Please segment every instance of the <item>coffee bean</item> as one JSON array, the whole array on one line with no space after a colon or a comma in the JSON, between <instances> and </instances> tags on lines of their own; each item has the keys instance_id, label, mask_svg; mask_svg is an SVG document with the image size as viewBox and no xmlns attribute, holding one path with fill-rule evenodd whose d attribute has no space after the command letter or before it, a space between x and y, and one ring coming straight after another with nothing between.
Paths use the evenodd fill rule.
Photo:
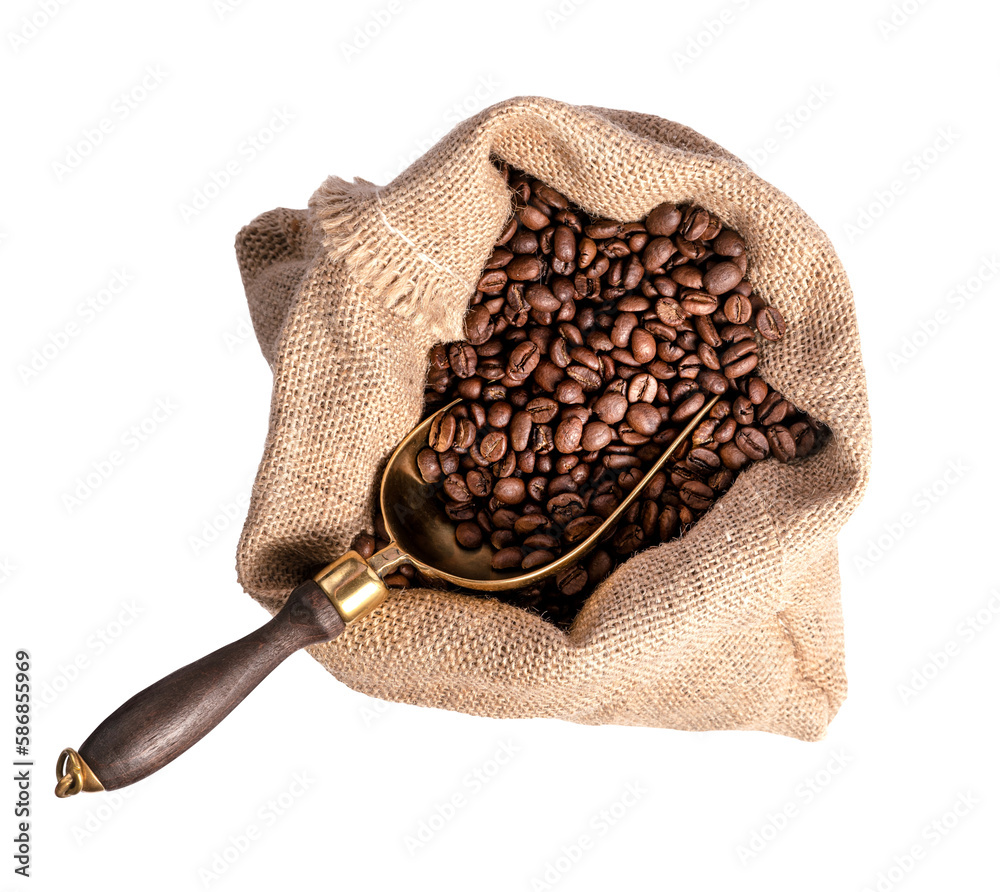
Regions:
<instances>
[{"instance_id":1,"label":"coffee bean","mask_svg":"<svg viewBox=\"0 0 1000 892\"><path fill-rule=\"evenodd\" d=\"M539 550L528 553L521 559L521 566L522 570L529 571L550 563L554 560L555 555L551 552L543 550Z\"/></svg>"},{"instance_id":2,"label":"coffee bean","mask_svg":"<svg viewBox=\"0 0 1000 892\"><path fill-rule=\"evenodd\" d=\"M766 435L759 429L752 426L740 428L732 442L751 460L759 460L765 458L769 453L769 445Z\"/></svg>"},{"instance_id":3,"label":"coffee bean","mask_svg":"<svg viewBox=\"0 0 1000 892\"><path fill-rule=\"evenodd\" d=\"M586 366L578 364L573 364L566 368L566 374L580 385L584 391L592 391L598 389L601 384L601 377L599 373Z\"/></svg>"},{"instance_id":4,"label":"coffee bean","mask_svg":"<svg viewBox=\"0 0 1000 892\"><path fill-rule=\"evenodd\" d=\"M647 231L653 236L670 236L676 232L682 220L682 212L674 205L666 201L652 209L647 216L646 223Z\"/></svg>"},{"instance_id":5,"label":"coffee bean","mask_svg":"<svg viewBox=\"0 0 1000 892\"><path fill-rule=\"evenodd\" d=\"M660 268L674 253L676 249L674 243L667 237L658 237L649 242L644 249L642 256L642 264L645 270L650 271Z\"/></svg>"},{"instance_id":6,"label":"coffee bean","mask_svg":"<svg viewBox=\"0 0 1000 892\"><path fill-rule=\"evenodd\" d=\"M760 405L767 396L769 389L766 383L757 376L748 380L747 385L747 395L753 405Z\"/></svg>"},{"instance_id":7,"label":"coffee bean","mask_svg":"<svg viewBox=\"0 0 1000 892\"><path fill-rule=\"evenodd\" d=\"M493 494L501 504L512 505L519 504L524 501L526 491L524 483L521 478L511 476L497 481L493 490Z\"/></svg>"},{"instance_id":8,"label":"coffee bean","mask_svg":"<svg viewBox=\"0 0 1000 892\"><path fill-rule=\"evenodd\" d=\"M647 373L641 373L634 376L629 383L627 391L627 398L630 403L644 402L652 403L656 396L657 390L657 383L655 378Z\"/></svg>"},{"instance_id":9,"label":"coffee bean","mask_svg":"<svg viewBox=\"0 0 1000 892\"><path fill-rule=\"evenodd\" d=\"M453 443L456 430L456 421L453 415L446 413L435 418L430 427L428 435L428 444L430 448L439 453L448 451Z\"/></svg>"},{"instance_id":10,"label":"coffee bean","mask_svg":"<svg viewBox=\"0 0 1000 892\"><path fill-rule=\"evenodd\" d=\"M681 302L682 307L688 314L695 315L708 316L715 312L718 306L718 299L713 295L706 292L698 291L691 291L686 293Z\"/></svg>"},{"instance_id":11,"label":"coffee bean","mask_svg":"<svg viewBox=\"0 0 1000 892\"><path fill-rule=\"evenodd\" d=\"M732 257L738 256L743 254L745 250L745 242L732 230L722 229L713 241L713 249L715 253L721 256Z\"/></svg>"},{"instance_id":12,"label":"coffee bean","mask_svg":"<svg viewBox=\"0 0 1000 892\"><path fill-rule=\"evenodd\" d=\"M465 521L458 524L456 528L455 537L457 541L463 548L472 549L476 549L481 546L483 539L483 534L478 524L470 521Z\"/></svg>"},{"instance_id":13,"label":"coffee bean","mask_svg":"<svg viewBox=\"0 0 1000 892\"><path fill-rule=\"evenodd\" d=\"M738 325L743 325L750 321L752 314L752 306L749 299L742 295L734 294L727 299L724 309L727 320L731 323Z\"/></svg>"},{"instance_id":14,"label":"coffee bean","mask_svg":"<svg viewBox=\"0 0 1000 892\"><path fill-rule=\"evenodd\" d=\"M564 225L556 226L553 238L553 248L555 256L559 259L565 262L571 262L575 260L576 252L576 239L573 231Z\"/></svg>"},{"instance_id":15,"label":"coffee bean","mask_svg":"<svg viewBox=\"0 0 1000 892\"><path fill-rule=\"evenodd\" d=\"M520 566L522 561L522 552L520 547L516 546L510 546L501 549L494 554L491 560L491 565L493 569L500 570L512 569Z\"/></svg>"},{"instance_id":16,"label":"coffee bean","mask_svg":"<svg viewBox=\"0 0 1000 892\"><path fill-rule=\"evenodd\" d=\"M504 270L508 278L516 282L532 281L540 278L542 271L542 263L533 255L520 254L514 257L507 265Z\"/></svg>"},{"instance_id":17,"label":"coffee bean","mask_svg":"<svg viewBox=\"0 0 1000 892\"><path fill-rule=\"evenodd\" d=\"M711 221L710 215L705 210L695 207L691 207L685 215L680 228L681 235L685 238L693 241L702 237L705 232L708 228Z\"/></svg>"},{"instance_id":18,"label":"coffee bean","mask_svg":"<svg viewBox=\"0 0 1000 892\"><path fill-rule=\"evenodd\" d=\"M656 358L656 341L653 335L644 329L638 328L634 328L631 334L630 343L632 354L638 362L645 364Z\"/></svg>"},{"instance_id":19,"label":"coffee bean","mask_svg":"<svg viewBox=\"0 0 1000 892\"><path fill-rule=\"evenodd\" d=\"M711 295L720 295L729 291L742 280L742 272L737 265L729 261L722 261L709 269L703 276L704 289Z\"/></svg>"},{"instance_id":20,"label":"coffee bean","mask_svg":"<svg viewBox=\"0 0 1000 892\"><path fill-rule=\"evenodd\" d=\"M766 437L772 454L780 461L786 463L796 457L796 441L788 429L778 423L767 428Z\"/></svg>"},{"instance_id":21,"label":"coffee bean","mask_svg":"<svg viewBox=\"0 0 1000 892\"><path fill-rule=\"evenodd\" d=\"M586 452L598 451L606 447L611 441L613 434L611 427L603 420L588 423L584 426L581 439L581 446Z\"/></svg>"},{"instance_id":22,"label":"coffee bean","mask_svg":"<svg viewBox=\"0 0 1000 892\"><path fill-rule=\"evenodd\" d=\"M755 320L757 328L762 337L772 341L776 341L783 337L786 329L785 321L780 313L774 307L765 307L757 313Z\"/></svg>"},{"instance_id":23,"label":"coffee bean","mask_svg":"<svg viewBox=\"0 0 1000 892\"><path fill-rule=\"evenodd\" d=\"M589 578L586 570L578 564L575 564L557 574L555 582L560 594L567 596L577 595L587 586Z\"/></svg>"},{"instance_id":24,"label":"coffee bean","mask_svg":"<svg viewBox=\"0 0 1000 892\"><path fill-rule=\"evenodd\" d=\"M522 208L517 212L517 217L524 226L531 230L535 231L542 230L550 224L550 218L539 210L530 205Z\"/></svg>"},{"instance_id":25,"label":"coffee bean","mask_svg":"<svg viewBox=\"0 0 1000 892\"><path fill-rule=\"evenodd\" d=\"M570 453L576 451L580 445L583 429L583 423L579 418L571 417L562 421L556 430L554 437L555 448L562 453Z\"/></svg>"},{"instance_id":26,"label":"coffee bean","mask_svg":"<svg viewBox=\"0 0 1000 892\"><path fill-rule=\"evenodd\" d=\"M546 512L554 521L564 526L572 519L583 514L585 507L583 500L579 495L572 493L562 493L549 500L546 505Z\"/></svg>"},{"instance_id":27,"label":"coffee bean","mask_svg":"<svg viewBox=\"0 0 1000 892\"><path fill-rule=\"evenodd\" d=\"M624 418L631 428L643 436L652 436L659 428L661 420L659 411L648 402L638 402L630 406Z\"/></svg>"},{"instance_id":28,"label":"coffee bean","mask_svg":"<svg viewBox=\"0 0 1000 892\"><path fill-rule=\"evenodd\" d=\"M480 451L483 457L490 463L500 461L507 453L508 443L506 434L501 431L493 431L485 435L480 445Z\"/></svg>"},{"instance_id":29,"label":"coffee bean","mask_svg":"<svg viewBox=\"0 0 1000 892\"><path fill-rule=\"evenodd\" d=\"M582 515L571 520L567 523L563 532L563 538L571 545L576 545L583 541L599 528L603 520L601 517L593 515Z\"/></svg>"},{"instance_id":30,"label":"coffee bean","mask_svg":"<svg viewBox=\"0 0 1000 892\"><path fill-rule=\"evenodd\" d=\"M508 361L506 370L508 375L515 374L519 376L527 376L536 369L540 360L540 353L536 344L530 341L523 341L514 348Z\"/></svg>"},{"instance_id":31,"label":"coffee bean","mask_svg":"<svg viewBox=\"0 0 1000 892\"><path fill-rule=\"evenodd\" d=\"M681 487L680 494L682 501L691 508L695 510L704 510L711 506L714 500L714 491L708 485L697 480L689 480Z\"/></svg>"}]
</instances>

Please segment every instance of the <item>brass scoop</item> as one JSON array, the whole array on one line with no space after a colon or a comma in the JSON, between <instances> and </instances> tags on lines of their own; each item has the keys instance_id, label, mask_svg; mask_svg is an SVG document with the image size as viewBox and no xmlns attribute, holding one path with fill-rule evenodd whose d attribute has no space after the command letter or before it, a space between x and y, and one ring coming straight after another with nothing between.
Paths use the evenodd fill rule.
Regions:
<instances>
[{"instance_id":1,"label":"brass scoop","mask_svg":"<svg viewBox=\"0 0 1000 892\"><path fill-rule=\"evenodd\" d=\"M169 763L209 732L287 656L305 646L332 640L343 632L347 624L368 614L381 604L389 592L382 580L403 563L413 564L423 575L473 590L494 591L522 588L573 565L613 531L620 518L718 400L714 395L689 422L610 517L574 548L556 560L531 571L497 571L491 567L492 548L486 543L471 551L456 543L453 523L436 497L437 486L425 483L416 466L416 455L426 446L431 423L459 401L452 402L416 427L398 446L385 468L379 497L390 544L366 561L351 550L292 591L282 609L260 629L172 673L134 696L106 719L77 751L67 747L58 757L56 795L62 798L84 791L114 790L136 782Z\"/></svg>"}]
</instances>

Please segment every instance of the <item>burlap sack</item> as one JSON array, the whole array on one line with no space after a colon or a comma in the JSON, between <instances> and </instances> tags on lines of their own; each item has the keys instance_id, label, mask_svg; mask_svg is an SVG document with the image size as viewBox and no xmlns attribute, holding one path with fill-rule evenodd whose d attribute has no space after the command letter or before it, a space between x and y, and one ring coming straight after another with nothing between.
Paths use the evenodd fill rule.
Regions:
<instances>
[{"instance_id":1,"label":"burlap sack","mask_svg":"<svg viewBox=\"0 0 1000 892\"><path fill-rule=\"evenodd\" d=\"M387 186L330 178L314 193L307 210L276 209L255 219L237 237L238 258L260 347L273 370L274 386L267 439L238 553L238 574L244 589L273 612L301 579L344 552L357 532L370 528L381 468L393 448L420 419L429 347L463 337L463 316L485 260L511 213L509 194L490 158L500 158L553 186L593 215L635 221L663 200L698 203L740 232L747 241L752 285L788 322L787 336L763 348L759 373L793 402L830 426L834 434L819 453L785 466L773 460L753 465L683 539L645 550L622 565L593 593L567 634L522 609L467 594L421 589L398 592L336 641L310 650L337 679L374 697L495 717L555 717L588 724L610 723L690 729L758 729L811 740L820 738L846 695L836 535L862 496L870 465L870 420L851 289L828 238L799 207L728 152L686 127L644 114L565 104L542 98L517 98L497 104L463 123Z\"/></svg>"}]
</instances>

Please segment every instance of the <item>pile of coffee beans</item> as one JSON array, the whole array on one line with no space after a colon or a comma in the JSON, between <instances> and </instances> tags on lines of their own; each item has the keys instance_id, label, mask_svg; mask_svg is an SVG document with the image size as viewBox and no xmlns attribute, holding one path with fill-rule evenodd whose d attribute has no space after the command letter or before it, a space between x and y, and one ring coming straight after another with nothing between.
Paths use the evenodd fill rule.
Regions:
<instances>
[{"instance_id":1,"label":"pile of coffee beans","mask_svg":"<svg viewBox=\"0 0 1000 892\"><path fill-rule=\"evenodd\" d=\"M466 317L466 340L432 348L426 389L428 413L459 397L462 402L435 421L417 463L424 480L437 485L459 544L470 549L491 542L494 568L526 571L546 565L579 543L603 522L713 394L721 397L623 517L612 537L580 562L527 591L496 595L536 610L561 627L569 624L595 585L636 550L680 536L729 488L744 465L772 457L784 463L809 454L826 431L756 376L759 343L782 338L786 321L750 289L744 241L711 213L696 206L660 204L642 221L624 223L591 217L552 188L517 171L502 168L513 194L515 213L488 260ZM360 536L354 546L365 556L385 544L385 531L378 517L375 536ZM411 585L416 571L405 567L388 582Z\"/></svg>"}]
</instances>

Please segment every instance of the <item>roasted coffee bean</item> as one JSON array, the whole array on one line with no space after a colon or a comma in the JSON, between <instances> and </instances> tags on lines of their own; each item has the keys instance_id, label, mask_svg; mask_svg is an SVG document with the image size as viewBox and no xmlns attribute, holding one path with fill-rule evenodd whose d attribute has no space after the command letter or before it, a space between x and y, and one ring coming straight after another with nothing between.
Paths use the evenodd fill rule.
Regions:
<instances>
[{"instance_id":1,"label":"roasted coffee bean","mask_svg":"<svg viewBox=\"0 0 1000 892\"><path fill-rule=\"evenodd\" d=\"M521 342L511 351L506 370L508 375L527 376L539 365L540 353L536 344L530 340Z\"/></svg>"},{"instance_id":2,"label":"roasted coffee bean","mask_svg":"<svg viewBox=\"0 0 1000 892\"><path fill-rule=\"evenodd\" d=\"M567 596L571 596L579 594L587 585L589 580L588 573L585 569L578 564L575 564L557 574L555 582L560 594Z\"/></svg>"},{"instance_id":3,"label":"roasted coffee bean","mask_svg":"<svg viewBox=\"0 0 1000 892\"><path fill-rule=\"evenodd\" d=\"M735 325L745 325L752 318L752 307L748 298L739 294L734 294L727 299L724 309L725 315L728 321Z\"/></svg>"},{"instance_id":4,"label":"roasted coffee bean","mask_svg":"<svg viewBox=\"0 0 1000 892\"><path fill-rule=\"evenodd\" d=\"M615 392L607 392L594 403L594 412L603 423L610 424L616 424L624 418L629 405L629 400L625 395Z\"/></svg>"},{"instance_id":5,"label":"roasted coffee bean","mask_svg":"<svg viewBox=\"0 0 1000 892\"><path fill-rule=\"evenodd\" d=\"M518 546L510 546L497 551L493 556L491 560L491 565L493 569L500 570L512 569L520 566L522 561L522 549Z\"/></svg>"},{"instance_id":6,"label":"roasted coffee bean","mask_svg":"<svg viewBox=\"0 0 1000 892\"><path fill-rule=\"evenodd\" d=\"M742 279L742 272L736 264L730 261L722 261L710 268L703 276L704 290L713 295L721 295L729 291L737 285Z\"/></svg>"},{"instance_id":7,"label":"roasted coffee bean","mask_svg":"<svg viewBox=\"0 0 1000 892\"><path fill-rule=\"evenodd\" d=\"M741 395L734 400L732 406L733 418L741 425L748 425L753 424L755 417L755 413L753 404L748 398Z\"/></svg>"},{"instance_id":8,"label":"roasted coffee bean","mask_svg":"<svg viewBox=\"0 0 1000 892\"><path fill-rule=\"evenodd\" d=\"M772 454L780 461L786 463L796 457L796 441L788 429L779 424L775 424L767 428L766 437Z\"/></svg>"},{"instance_id":9,"label":"roasted coffee bean","mask_svg":"<svg viewBox=\"0 0 1000 892\"><path fill-rule=\"evenodd\" d=\"M588 422L584 427L581 438L581 445L584 450L588 452L598 451L606 447L611 441L613 436L613 432L610 426L603 421Z\"/></svg>"},{"instance_id":10,"label":"roasted coffee bean","mask_svg":"<svg viewBox=\"0 0 1000 892\"><path fill-rule=\"evenodd\" d=\"M732 257L738 256L743 254L745 250L745 244L742 238L736 233L731 230L723 228L713 241L713 248L716 254L721 256Z\"/></svg>"},{"instance_id":11,"label":"roasted coffee bean","mask_svg":"<svg viewBox=\"0 0 1000 892\"><path fill-rule=\"evenodd\" d=\"M740 450L749 458L753 460L759 460L765 458L769 453L769 444L766 436L760 429L753 426L748 426L740 429L735 436L733 441Z\"/></svg>"},{"instance_id":12,"label":"roasted coffee bean","mask_svg":"<svg viewBox=\"0 0 1000 892\"><path fill-rule=\"evenodd\" d=\"M655 359L656 355L656 342L654 336L649 332L644 329L638 328L634 328L631 334L630 343L632 354L639 363L645 364Z\"/></svg>"},{"instance_id":13,"label":"roasted coffee bean","mask_svg":"<svg viewBox=\"0 0 1000 892\"><path fill-rule=\"evenodd\" d=\"M525 407L526 412L532 422L543 424L547 424L555 418L559 410L559 404L553 399L542 396L529 401Z\"/></svg>"},{"instance_id":14,"label":"roasted coffee bean","mask_svg":"<svg viewBox=\"0 0 1000 892\"><path fill-rule=\"evenodd\" d=\"M365 532L355 537L353 542L350 548L366 560L372 556L376 550L375 538Z\"/></svg>"},{"instance_id":15,"label":"roasted coffee bean","mask_svg":"<svg viewBox=\"0 0 1000 892\"><path fill-rule=\"evenodd\" d=\"M483 540L483 533L478 524L470 521L465 521L460 523L456 527L455 538L462 547L470 549L474 549L479 548Z\"/></svg>"},{"instance_id":16,"label":"roasted coffee bean","mask_svg":"<svg viewBox=\"0 0 1000 892\"><path fill-rule=\"evenodd\" d=\"M521 478L511 476L497 481L493 490L493 494L500 503L507 505L515 505L523 502L526 494L525 484Z\"/></svg>"},{"instance_id":17,"label":"roasted coffee bean","mask_svg":"<svg viewBox=\"0 0 1000 892\"><path fill-rule=\"evenodd\" d=\"M760 405L765 399L769 391L767 384L761 378L755 377L748 380L746 387L747 395L753 405Z\"/></svg>"},{"instance_id":18,"label":"roasted coffee bean","mask_svg":"<svg viewBox=\"0 0 1000 892\"><path fill-rule=\"evenodd\" d=\"M688 507L699 511L706 510L714 502L714 491L706 484L698 480L694 479L688 481L681 487L680 494L681 499Z\"/></svg>"},{"instance_id":19,"label":"roasted coffee bean","mask_svg":"<svg viewBox=\"0 0 1000 892\"><path fill-rule=\"evenodd\" d=\"M472 500L472 495L469 491L464 478L459 473L452 473L447 476L443 483L443 489L448 498L454 502L461 504L469 504Z\"/></svg>"},{"instance_id":20,"label":"roasted coffee bean","mask_svg":"<svg viewBox=\"0 0 1000 892\"><path fill-rule=\"evenodd\" d=\"M428 435L428 443L429 447L440 454L451 449L456 430L456 421L453 415L448 413L435 418L431 425Z\"/></svg>"},{"instance_id":21,"label":"roasted coffee bean","mask_svg":"<svg viewBox=\"0 0 1000 892\"><path fill-rule=\"evenodd\" d=\"M659 428L661 420L660 412L649 403L645 402L635 402L627 411L625 420L632 429L641 435L648 437L654 435Z\"/></svg>"},{"instance_id":22,"label":"roasted coffee bean","mask_svg":"<svg viewBox=\"0 0 1000 892\"><path fill-rule=\"evenodd\" d=\"M678 327L685 324L690 314L679 302L671 297L659 298L655 305L655 313L660 322L668 326L674 327Z\"/></svg>"},{"instance_id":23,"label":"roasted coffee bean","mask_svg":"<svg viewBox=\"0 0 1000 892\"><path fill-rule=\"evenodd\" d=\"M641 373L634 376L629 382L627 392L627 398L630 403L643 402L652 403L656 397L657 389L657 380L647 373Z\"/></svg>"},{"instance_id":24,"label":"roasted coffee bean","mask_svg":"<svg viewBox=\"0 0 1000 892\"><path fill-rule=\"evenodd\" d=\"M572 493L562 493L549 500L546 505L546 512L554 521L564 526L572 519L583 514L585 507L584 501L579 495Z\"/></svg>"},{"instance_id":25,"label":"roasted coffee bean","mask_svg":"<svg viewBox=\"0 0 1000 892\"><path fill-rule=\"evenodd\" d=\"M423 480L428 483L436 483L444 479L437 452L428 447L421 450L417 456L417 466Z\"/></svg>"},{"instance_id":26,"label":"roasted coffee bean","mask_svg":"<svg viewBox=\"0 0 1000 892\"><path fill-rule=\"evenodd\" d=\"M571 417L562 421L556 429L554 437L555 448L562 453L570 453L576 451L580 445L583 429L583 423L579 418Z\"/></svg>"},{"instance_id":27,"label":"roasted coffee bean","mask_svg":"<svg viewBox=\"0 0 1000 892\"><path fill-rule=\"evenodd\" d=\"M779 311L772 307L765 307L757 313L755 320L757 328L762 337L772 341L776 341L783 337L786 329L785 321Z\"/></svg>"},{"instance_id":28,"label":"roasted coffee bean","mask_svg":"<svg viewBox=\"0 0 1000 892\"><path fill-rule=\"evenodd\" d=\"M499 461L507 454L508 443L506 434L502 431L492 431L484 436L480 446L480 451L484 459L492 463Z\"/></svg>"},{"instance_id":29,"label":"roasted coffee bean","mask_svg":"<svg viewBox=\"0 0 1000 892\"><path fill-rule=\"evenodd\" d=\"M685 293L681 301L682 308L689 314L694 315L708 316L715 312L718 306L718 298L711 294L701 291L690 291Z\"/></svg>"},{"instance_id":30,"label":"roasted coffee bean","mask_svg":"<svg viewBox=\"0 0 1000 892\"><path fill-rule=\"evenodd\" d=\"M667 237L657 237L648 242L644 249L642 256L642 265L646 271L652 271L661 268L674 253L676 249L675 244Z\"/></svg>"}]
</instances>

